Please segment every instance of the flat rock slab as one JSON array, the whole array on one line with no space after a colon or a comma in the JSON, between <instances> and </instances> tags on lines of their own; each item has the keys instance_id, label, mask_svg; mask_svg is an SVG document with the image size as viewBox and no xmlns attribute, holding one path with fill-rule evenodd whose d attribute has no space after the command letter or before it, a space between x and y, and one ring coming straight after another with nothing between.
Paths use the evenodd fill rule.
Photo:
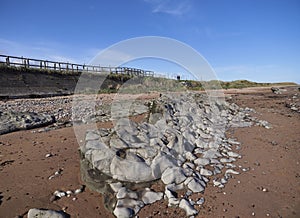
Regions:
<instances>
[{"instance_id":1,"label":"flat rock slab","mask_svg":"<svg viewBox=\"0 0 300 218\"><path fill-rule=\"evenodd\" d=\"M39 114L31 112L16 112L0 111L0 135L3 134L19 130L30 129L44 126L49 125L55 122L55 118L53 116L45 114Z\"/></svg>"},{"instance_id":2,"label":"flat rock slab","mask_svg":"<svg viewBox=\"0 0 300 218\"><path fill-rule=\"evenodd\" d=\"M33 208L28 211L28 213L27 217L30 218L68 218L71 217L67 214L63 212L59 211L50 210L40 209Z\"/></svg>"}]
</instances>

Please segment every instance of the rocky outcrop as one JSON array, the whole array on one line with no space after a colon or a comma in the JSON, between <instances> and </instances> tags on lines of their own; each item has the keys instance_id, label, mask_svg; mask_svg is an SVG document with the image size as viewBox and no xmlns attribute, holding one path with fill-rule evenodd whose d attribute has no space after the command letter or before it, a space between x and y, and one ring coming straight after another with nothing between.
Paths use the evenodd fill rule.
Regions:
<instances>
[{"instance_id":1,"label":"rocky outcrop","mask_svg":"<svg viewBox=\"0 0 300 218\"><path fill-rule=\"evenodd\" d=\"M55 122L55 118L53 116L45 114L39 114L31 112L16 112L0 111L0 135L14 131L34 128L44 126L51 124Z\"/></svg>"},{"instance_id":2,"label":"rocky outcrop","mask_svg":"<svg viewBox=\"0 0 300 218\"><path fill-rule=\"evenodd\" d=\"M83 160L89 163L88 167L84 171L94 170L107 176L107 183L118 184L118 186L112 185L117 200L114 209L114 214L118 217L132 217L145 205L160 199L164 196L168 201L170 205L176 205L184 209L189 217L198 213L193 206L188 199L189 194L203 192L210 178L221 173L224 167L229 168L219 181L214 181L221 188L232 175L239 173L230 168L236 168L232 163L242 156L232 151L233 147L239 143L231 139L226 139L225 132L229 127L249 127L254 120L249 115L250 109L243 109L234 104L227 103L218 99L210 99L201 94L185 93L183 94L166 94L148 104L148 122L136 123L126 117L117 117L114 128L106 130L107 134L103 135L103 129L90 131L86 135L86 143L80 148ZM127 184L141 184L155 181L160 179L165 185L165 193L156 193L148 188L132 191ZM90 175L90 179L84 178L97 187L98 179L93 179L91 174L83 173L83 177ZM175 193L181 189L188 190L182 199L178 198ZM119 111L123 106L119 104ZM204 200L198 202L202 204Z\"/></svg>"}]
</instances>

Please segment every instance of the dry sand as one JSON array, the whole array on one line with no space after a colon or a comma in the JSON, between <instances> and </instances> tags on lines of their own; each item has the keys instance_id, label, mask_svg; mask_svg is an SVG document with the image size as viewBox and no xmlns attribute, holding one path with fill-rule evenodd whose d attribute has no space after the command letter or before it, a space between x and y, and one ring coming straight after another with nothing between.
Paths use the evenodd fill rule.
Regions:
<instances>
[{"instance_id":1,"label":"dry sand","mask_svg":"<svg viewBox=\"0 0 300 218\"><path fill-rule=\"evenodd\" d=\"M295 92L300 99L300 93L294 88L288 88L288 92L278 95L272 93L269 88L261 89L233 90L226 91L227 96L232 96L231 101L242 107L249 107L256 110L255 116L272 124L271 129L255 126L248 128L230 129L227 133L228 137L235 138L243 144L238 152L244 157L234 164L249 168L250 170L234 177L223 189L213 187L211 181L203 194L199 194L197 197L205 196L205 203L197 208L200 212L197 217L254 217L300 217L300 136L299 132L300 126L300 113L291 110L286 104ZM26 216L27 212L30 208L40 208L60 210L64 210L73 217L87 218L92 217L115 217L104 208L101 195L91 191L86 188L84 192L77 195L75 200L71 197L65 197L50 203L50 198L55 190L73 190L79 188L82 183L80 178L78 146L72 126L47 132L38 133L31 130L15 132L0 136L0 217ZM166 201L162 200L151 205L145 207L138 213L139 217L185 217L185 212L179 208L168 208ZM63 169L62 174L50 180L47 178L59 169ZM54 156L48 158L44 156L50 152ZM160 185L156 184L155 189L159 189Z\"/></svg>"}]
</instances>

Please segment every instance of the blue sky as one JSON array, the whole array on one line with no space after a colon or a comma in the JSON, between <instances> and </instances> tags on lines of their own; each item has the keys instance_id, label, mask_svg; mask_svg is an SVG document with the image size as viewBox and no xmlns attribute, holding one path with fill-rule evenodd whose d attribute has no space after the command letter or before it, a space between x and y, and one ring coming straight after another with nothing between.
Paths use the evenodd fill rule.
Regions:
<instances>
[{"instance_id":1,"label":"blue sky","mask_svg":"<svg viewBox=\"0 0 300 218\"><path fill-rule=\"evenodd\" d=\"M120 41L134 37L147 36L158 36L169 37L186 43L202 54L214 69L218 79L225 80L245 79L262 82L292 81L300 84L300 0L294 0L154 0L115 0L99 1L93 0L77 1L59 0L37 1L31 0L21 1L0 0L0 18L1 22L0 39L0 53L5 54L38 58L44 58L51 60L87 63L100 51ZM166 73L170 75L182 72L180 68L164 61L155 60L130 62L128 66L139 67Z\"/></svg>"}]
</instances>

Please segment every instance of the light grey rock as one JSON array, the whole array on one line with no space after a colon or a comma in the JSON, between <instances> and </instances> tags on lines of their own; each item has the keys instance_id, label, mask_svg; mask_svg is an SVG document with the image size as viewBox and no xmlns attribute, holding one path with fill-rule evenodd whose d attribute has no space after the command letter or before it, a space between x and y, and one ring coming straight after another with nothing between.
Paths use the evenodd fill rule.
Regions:
<instances>
[{"instance_id":1,"label":"light grey rock","mask_svg":"<svg viewBox=\"0 0 300 218\"><path fill-rule=\"evenodd\" d=\"M236 158L241 156L237 153L230 151L226 153L228 154L227 155L230 157Z\"/></svg>"},{"instance_id":2,"label":"light grey rock","mask_svg":"<svg viewBox=\"0 0 300 218\"><path fill-rule=\"evenodd\" d=\"M110 166L110 171L113 176L114 179L117 179L121 181L126 181L138 183L136 182L142 182L151 181L155 179L152 174L152 170L151 169L145 162L132 160L122 159L116 156L115 155L112 159Z\"/></svg>"},{"instance_id":3,"label":"light grey rock","mask_svg":"<svg viewBox=\"0 0 300 218\"><path fill-rule=\"evenodd\" d=\"M236 159L231 157L229 158L221 158L220 161L222 163L230 163L236 161Z\"/></svg>"},{"instance_id":4,"label":"light grey rock","mask_svg":"<svg viewBox=\"0 0 300 218\"><path fill-rule=\"evenodd\" d=\"M146 204L150 204L164 197L168 200L168 205L181 205L190 217L198 213L192 206L196 202L175 198L177 190L188 190L183 196L187 197L194 193L203 192L212 175L220 174L221 181L213 181L221 188L233 172L229 171L222 176L222 169L241 156L233 151L232 145L241 144L231 139L226 139L225 130L230 127L248 126L250 122L257 122L249 117L248 110L241 109L236 105L214 100L215 98L209 99L199 94L189 93L173 93L162 96L150 105L150 109L146 109L132 101L123 104L122 100L118 100L112 108L112 118L115 124L114 128L104 133L104 138L99 132L89 132L86 136L86 144L82 150L85 158L91 163L93 167L113 178L108 180L115 183L110 185L118 201L114 212L115 216L134 216ZM158 179L166 184L164 193L156 193L148 189L131 192L124 183L136 183L152 181ZM150 123L136 123L129 119L127 115L145 113L148 110ZM203 168L208 165L215 170L213 171ZM203 203L199 200L198 204Z\"/></svg>"},{"instance_id":5,"label":"light grey rock","mask_svg":"<svg viewBox=\"0 0 300 218\"><path fill-rule=\"evenodd\" d=\"M87 141L85 145L82 150L84 152L91 149L96 150L100 149L107 148L107 146L105 144L98 140L89 140L91 141Z\"/></svg>"},{"instance_id":6,"label":"light grey rock","mask_svg":"<svg viewBox=\"0 0 300 218\"><path fill-rule=\"evenodd\" d=\"M110 171L112 159L115 157L115 153L111 153L113 152L111 150L107 148L102 148L104 149L99 149L91 150L91 152L87 152L86 155L87 159L89 159L93 166L99 170L109 175L111 174L111 171ZM90 154L90 155L88 158L87 155Z\"/></svg>"},{"instance_id":7,"label":"light grey rock","mask_svg":"<svg viewBox=\"0 0 300 218\"><path fill-rule=\"evenodd\" d=\"M194 160L194 163L199 166L200 165L201 166L205 166L209 164L210 162L210 160L206 158L196 158L198 159Z\"/></svg>"},{"instance_id":8,"label":"light grey rock","mask_svg":"<svg viewBox=\"0 0 300 218\"><path fill-rule=\"evenodd\" d=\"M197 157L191 152L186 152L185 155L186 159L190 161L194 161Z\"/></svg>"},{"instance_id":9,"label":"light grey rock","mask_svg":"<svg viewBox=\"0 0 300 218\"><path fill-rule=\"evenodd\" d=\"M227 171L226 169L225 175L231 174L235 174L236 175L240 174L240 173L232 169L228 169Z\"/></svg>"},{"instance_id":10,"label":"light grey rock","mask_svg":"<svg viewBox=\"0 0 300 218\"><path fill-rule=\"evenodd\" d=\"M189 182L187 186L188 186L188 187L192 192L197 193L204 191L205 187L203 186L202 185L199 180L200 179L192 178L190 182Z\"/></svg>"},{"instance_id":11,"label":"light grey rock","mask_svg":"<svg viewBox=\"0 0 300 218\"><path fill-rule=\"evenodd\" d=\"M134 214L137 214L139 211L144 205L144 204L141 200L129 199L121 199L119 200L118 200L116 204L116 208L120 207L123 208L121 207L130 208L134 211Z\"/></svg>"},{"instance_id":12,"label":"light grey rock","mask_svg":"<svg viewBox=\"0 0 300 218\"><path fill-rule=\"evenodd\" d=\"M202 168L200 170L200 174L204 176L212 176L213 174L213 172L209 170Z\"/></svg>"},{"instance_id":13,"label":"light grey rock","mask_svg":"<svg viewBox=\"0 0 300 218\"><path fill-rule=\"evenodd\" d=\"M125 142L126 141L120 139L117 135L115 135L111 137L109 143L111 148L120 149L124 149L129 147L129 144Z\"/></svg>"},{"instance_id":14,"label":"light grey rock","mask_svg":"<svg viewBox=\"0 0 300 218\"><path fill-rule=\"evenodd\" d=\"M49 210L39 209L33 208L28 211L27 217L30 218L66 218L69 216L65 213L60 211Z\"/></svg>"},{"instance_id":15,"label":"light grey rock","mask_svg":"<svg viewBox=\"0 0 300 218\"><path fill-rule=\"evenodd\" d=\"M117 182L115 183L111 183L109 184L111 188L114 192L118 192L123 186L121 182Z\"/></svg>"},{"instance_id":16,"label":"light grey rock","mask_svg":"<svg viewBox=\"0 0 300 218\"><path fill-rule=\"evenodd\" d=\"M127 189L126 187L123 187L119 189L116 195L117 198L120 199L126 198L131 199L138 199L138 197L137 193Z\"/></svg>"},{"instance_id":17,"label":"light grey rock","mask_svg":"<svg viewBox=\"0 0 300 218\"><path fill-rule=\"evenodd\" d=\"M186 176L185 176L183 171L182 168L178 167L169 167L171 168L167 168L163 173L161 177L161 181L162 180L164 184L169 184L173 183L178 184L182 182L186 179Z\"/></svg>"},{"instance_id":18,"label":"light grey rock","mask_svg":"<svg viewBox=\"0 0 300 218\"><path fill-rule=\"evenodd\" d=\"M116 217L119 218L129 218L134 216L134 214L135 214L133 209L124 207L116 207L113 212Z\"/></svg>"},{"instance_id":19,"label":"light grey rock","mask_svg":"<svg viewBox=\"0 0 300 218\"><path fill-rule=\"evenodd\" d=\"M195 204L200 205L204 204L205 200L204 196L203 198L202 196L199 200L198 198L198 202L197 200Z\"/></svg>"},{"instance_id":20,"label":"light grey rock","mask_svg":"<svg viewBox=\"0 0 300 218\"><path fill-rule=\"evenodd\" d=\"M98 140L100 138L100 134L96 131L88 131L86 134L85 140L88 141L94 140Z\"/></svg>"},{"instance_id":21,"label":"light grey rock","mask_svg":"<svg viewBox=\"0 0 300 218\"><path fill-rule=\"evenodd\" d=\"M165 196L168 200L168 206L175 206L179 204L179 199L176 198L173 193L172 188L171 190L170 186L166 186L165 189Z\"/></svg>"},{"instance_id":22,"label":"light grey rock","mask_svg":"<svg viewBox=\"0 0 300 218\"><path fill-rule=\"evenodd\" d=\"M161 192L157 192L151 191L151 190L147 188L142 194L142 200L144 203L145 204L151 204L157 201L162 199L164 194Z\"/></svg>"},{"instance_id":23,"label":"light grey rock","mask_svg":"<svg viewBox=\"0 0 300 218\"><path fill-rule=\"evenodd\" d=\"M7 111L0 111L0 135L19 130L22 130L36 128L49 125L55 123L55 119L54 116L48 115L43 113L39 114L31 112L19 112L11 111L11 107L10 109L9 107Z\"/></svg>"},{"instance_id":24,"label":"light grey rock","mask_svg":"<svg viewBox=\"0 0 300 218\"><path fill-rule=\"evenodd\" d=\"M177 160L171 156L161 152L154 158L151 165L152 173L155 179L161 178L162 173L169 167L173 167L177 166Z\"/></svg>"},{"instance_id":25,"label":"light grey rock","mask_svg":"<svg viewBox=\"0 0 300 218\"><path fill-rule=\"evenodd\" d=\"M221 157L221 155L218 151L217 149L210 149L208 150L203 152L203 156L201 157L205 158L210 159Z\"/></svg>"},{"instance_id":26,"label":"light grey rock","mask_svg":"<svg viewBox=\"0 0 300 218\"><path fill-rule=\"evenodd\" d=\"M195 209L194 208L186 199L181 199L179 205L179 207L183 209L184 210L185 210L187 216L191 216L199 214L197 213L199 212Z\"/></svg>"}]
</instances>

